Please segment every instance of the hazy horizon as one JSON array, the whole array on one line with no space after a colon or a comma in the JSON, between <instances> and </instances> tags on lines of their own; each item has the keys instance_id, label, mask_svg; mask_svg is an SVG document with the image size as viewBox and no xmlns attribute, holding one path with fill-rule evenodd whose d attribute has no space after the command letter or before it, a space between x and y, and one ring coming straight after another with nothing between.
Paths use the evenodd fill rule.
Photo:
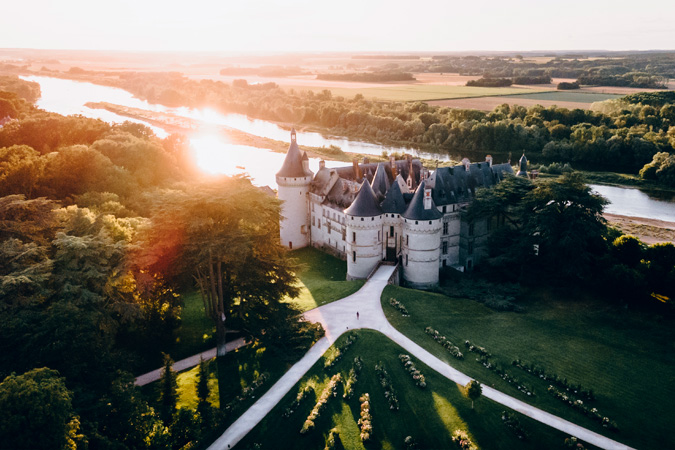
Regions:
<instances>
[{"instance_id":1,"label":"hazy horizon","mask_svg":"<svg viewBox=\"0 0 675 450\"><path fill-rule=\"evenodd\" d=\"M478 9L471 4L433 0L423 0L411 8L410 3L396 2L344 0L339 7L330 7L307 0L293 0L280 4L266 0L231 3L200 0L191 3L151 0L140 2L121 0L105 8L85 0L66 0L59 2L44 0L26 0L6 5L0 20L3 31L0 47L8 49L79 50L230 53L377 52L433 52L626 51L669 50L675 45L675 29L670 22L675 15L675 2L665 3L655 0L645 0L638 8L625 0L592 2L573 0L560 4L547 4L530 0L518 0L508 3L495 0L485 0Z\"/></svg>"}]
</instances>

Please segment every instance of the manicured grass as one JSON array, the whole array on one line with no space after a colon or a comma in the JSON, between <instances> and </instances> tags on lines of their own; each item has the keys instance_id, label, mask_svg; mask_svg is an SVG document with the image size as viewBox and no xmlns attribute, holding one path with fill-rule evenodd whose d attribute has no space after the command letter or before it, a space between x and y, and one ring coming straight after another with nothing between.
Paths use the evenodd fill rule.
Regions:
<instances>
[{"instance_id":1,"label":"manicured grass","mask_svg":"<svg viewBox=\"0 0 675 450\"><path fill-rule=\"evenodd\" d=\"M330 428L337 427L345 449L402 449L405 436L412 436L423 449L452 449L451 433L458 429L467 431L472 440L482 449L526 449L559 448L566 435L520 415L517 416L531 437L528 441L522 442L502 423L501 413L505 408L485 398L478 399L473 410L461 387L433 371L413 357L414 363L426 378L427 389L418 388L397 357L405 351L389 339L375 331L358 330L359 339L347 351L339 363L329 370L324 369L323 357L265 418L236 446L243 449L250 448L255 443L262 444L261 448L288 449L307 448L322 449ZM299 432L308 415L332 375L339 371L345 381L356 355L363 359L363 369L356 384L354 396L348 400L343 399L344 388L338 388L338 396L330 399L316 423L316 428L303 436ZM360 408L359 397L364 393L370 394L373 429L373 441L365 446L360 440L358 423ZM399 401L400 411L390 410L374 368L378 362L384 363ZM314 391L288 419L281 415L304 386L312 386ZM336 344L340 346L347 336L343 336Z\"/></svg>"},{"instance_id":2,"label":"manicured grass","mask_svg":"<svg viewBox=\"0 0 675 450\"><path fill-rule=\"evenodd\" d=\"M444 361L482 382L492 385L506 393L597 432L640 449L675 448L675 439L669 431L675 416L670 406L675 395L675 354L672 347L675 335L671 320L623 309L585 298L566 298L539 291L522 303L526 309L525 313L495 312L474 301L447 297L443 295L388 286L382 296L382 305L389 321L399 330ZM597 399L587 403L618 424L621 432L613 433L546 393L549 384L510 365L515 358L544 367L548 371L595 392ZM532 398L523 394L475 361L477 355L467 352L463 344L466 339L485 348L494 355L491 359L534 390L536 397ZM457 360L424 332L426 325L437 329L465 352L465 360ZM411 317L403 317L388 303L391 296L406 305Z\"/></svg>"},{"instance_id":3,"label":"manicured grass","mask_svg":"<svg viewBox=\"0 0 675 450\"><path fill-rule=\"evenodd\" d=\"M299 261L302 267L297 275L301 282L301 294L291 301L303 311L307 311L317 307L340 299L348 296L359 290L363 285L364 281L346 281L347 266L346 262L311 247L292 251L291 255Z\"/></svg>"},{"instance_id":4,"label":"manicured grass","mask_svg":"<svg viewBox=\"0 0 675 450\"><path fill-rule=\"evenodd\" d=\"M195 290L186 292L182 294L183 306L181 312L181 324L177 332L176 340L170 351L172 358L177 361L201 352L206 350L215 346L215 326L211 320L206 316L203 303L199 292Z\"/></svg>"},{"instance_id":5,"label":"manicured grass","mask_svg":"<svg viewBox=\"0 0 675 450\"><path fill-rule=\"evenodd\" d=\"M547 91L551 89L537 89L506 87L498 88L440 85L412 84L408 85L393 85L389 87L355 88L329 88L333 96L342 96L346 98L351 98L361 93L365 98L389 101L421 101L476 97L493 96L502 96ZM309 87L305 88L319 93L326 88ZM298 89L305 89L303 86Z\"/></svg>"},{"instance_id":6,"label":"manicured grass","mask_svg":"<svg viewBox=\"0 0 675 450\"><path fill-rule=\"evenodd\" d=\"M551 91L547 92L528 92L516 95L509 95L509 98L519 99L519 98L535 100L548 101L573 102L582 103L592 103L621 97L621 95L583 92L563 91Z\"/></svg>"}]
</instances>

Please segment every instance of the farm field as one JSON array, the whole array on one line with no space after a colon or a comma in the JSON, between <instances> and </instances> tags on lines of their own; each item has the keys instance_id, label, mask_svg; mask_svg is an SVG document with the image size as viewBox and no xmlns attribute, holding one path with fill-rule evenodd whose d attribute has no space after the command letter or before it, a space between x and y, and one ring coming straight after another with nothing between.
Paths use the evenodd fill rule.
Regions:
<instances>
[{"instance_id":1,"label":"farm field","mask_svg":"<svg viewBox=\"0 0 675 450\"><path fill-rule=\"evenodd\" d=\"M579 103L590 103L619 98L620 95L591 92L565 91L552 91L548 92L533 92L516 95L519 98L542 101L553 101ZM516 97L512 95L509 97Z\"/></svg>"},{"instance_id":2,"label":"farm field","mask_svg":"<svg viewBox=\"0 0 675 450\"><path fill-rule=\"evenodd\" d=\"M620 309L589 298L574 299L544 291L534 293L519 303L526 311L521 313L493 311L476 301L388 286L382 294L382 305L388 319L395 327L436 356L469 375L506 393L587 428L640 449L675 448L673 436L668 431L674 418L669 399L675 398L675 388L672 368L675 364L675 356L672 351L673 330L650 314ZM557 375L594 392L596 400L582 400L590 408L597 408L602 415L617 423L619 432L612 432L550 395L547 390L550 383L511 365L516 359L545 369L547 373ZM535 396L527 396L475 361L478 355L468 352L463 344L466 340L491 352L490 363L505 370L534 392ZM424 332L427 325L437 330L458 346L465 355L464 360L457 360ZM388 302L392 297L403 303L409 312L410 317L402 317Z\"/></svg>"},{"instance_id":3,"label":"farm field","mask_svg":"<svg viewBox=\"0 0 675 450\"><path fill-rule=\"evenodd\" d=\"M592 103L571 102L536 100L523 98L520 96L492 96L488 97L480 97L430 101L428 103L432 105L454 108L467 109L473 109L485 111L491 111L496 107L505 103L511 105L519 105L525 107L540 105L544 107L549 107L554 105L570 109L590 109Z\"/></svg>"},{"instance_id":4,"label":"farm field","mask_svg":"<svg viewBox=\"0 0 675 450\"><path fill-rule=\"evenodd\" d=\"M333 358L337 347L343 346L347 336L342 336L266 417L238 444L237 448L272 448L276 449L323 448L329 430L337 428L344 449L403 449L406 436L411 436L422 449L452 449L451 436L456 429L467 432L471 440L482 449L527 449L560 448L567 435L518 414L516 416L528 434L528 440L522 441L501 421L504 407L484 398L478 399L473 410L469 399L465 396L463 388L433 371L413 357L413 363L426 379L426 389L419 388L404 367L398 357L404 350L384 336L373 330L358 330L356 342L344 352L344 356L332 368L324 369L325 362ZM338 385L336 396L330 397L311 431L301 435L300 430L331 377L339 372L344 382ZM361 441L358 422L360 414L359 396L369 393L372 419L371 441L365 444ZM386 399L375 368L375 364L383 364L388 374L400 409L392 409ZM344 399L344 384L357 356L363 360L352 398ZM288 418L281 416L306 385L314 389Z\"/></svg>"}]
</instances>

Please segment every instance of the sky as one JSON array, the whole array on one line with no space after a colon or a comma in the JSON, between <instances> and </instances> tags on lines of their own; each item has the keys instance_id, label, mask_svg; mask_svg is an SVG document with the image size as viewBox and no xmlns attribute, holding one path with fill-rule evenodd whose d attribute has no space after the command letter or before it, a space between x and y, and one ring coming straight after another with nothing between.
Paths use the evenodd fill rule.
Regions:
<instances>
[{"instance_id":1,"label":"sky","mask_svg":"<svg viewBox=\"0 0 675 450\"><path fill-rule=\"evenodd\" d=\"M385 51L394 52L417 51L445 52L460 51L619 50L675 49L675 0L642 0L638 2L625 0L568 0L556 2L541 0L415 0L341 0L328 2L320 0L183 0L118 0L104 2L100 0L17 0L4 2L0 16L0 48L116 50L252 52L341 51Z\"/></svg>"}]
</instances>

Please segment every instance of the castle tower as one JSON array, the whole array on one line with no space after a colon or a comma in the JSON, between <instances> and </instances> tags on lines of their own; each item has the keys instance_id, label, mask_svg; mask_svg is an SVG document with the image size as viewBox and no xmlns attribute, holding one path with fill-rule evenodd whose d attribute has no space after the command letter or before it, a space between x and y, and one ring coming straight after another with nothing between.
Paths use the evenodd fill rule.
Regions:
<instances>
[{"instance_id":1,"label":"castle tower","mask_svg":"<svg viewBox=\"0 0 675 450\"><path fill-rule=\"evenodd\" d=\"M281 212L280 234L281 244L291 249L300 248L309 245L309 237L310 229L309 224L308 197L309 187L312 180L313 174L309 169L307 155L299 149L296 140L296 131L291 129L291 142L284 162L276 177L278 188L278 198L282 201Z\"/></svg>"},{"instance_id":2,"label":"castle tower","mask_svg":"<svg viewBox=\"0 0 675 450\"><path fill-rule=\"evenodd\" d=\"M369 182L364 180L352 204L344 211L346 216L347 266L347 280L365 279L382 259L382 235L383 213Z\"/></svg>"},{"instance_id":3,"label":"castle tower","mask_svg":"<svg viewBox=\"0 0 675 450\"><path fill-rule=\"evenodd\" d=\"M442 221L442 215L438 210L431 197L431 189L426 187L426 182L422 181L406 210L402 215L403 219L403 259L402 264L404 281L411 287L424 289L437 286L439 281L439 269Z\"/></svg>"}]
</instances>

